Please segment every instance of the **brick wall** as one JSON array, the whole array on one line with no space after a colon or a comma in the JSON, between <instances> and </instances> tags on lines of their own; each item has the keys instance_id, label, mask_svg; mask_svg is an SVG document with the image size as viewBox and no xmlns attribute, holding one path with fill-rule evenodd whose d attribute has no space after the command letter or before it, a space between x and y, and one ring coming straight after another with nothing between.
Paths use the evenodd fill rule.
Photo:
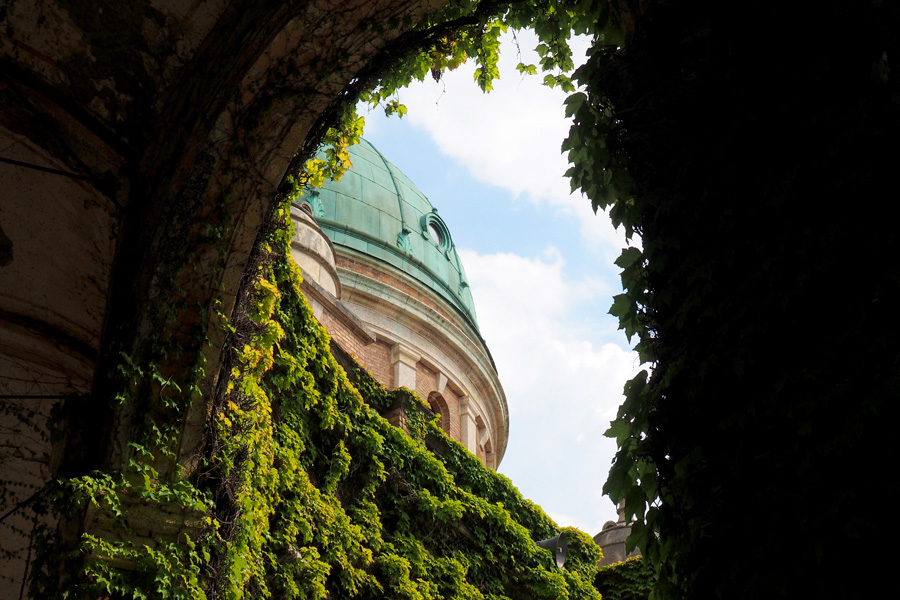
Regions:
<instances>
[{"instance_id":1,"label":"brick wall","mask_svg":"<svg viewBox=\"0 0 900 600\"><path fill-rule=\"evenodd\" d=\"M429 396L432 392L442 392L436 389L436 382L437 378L436 374L420 362L416 365L417 369L416 386L416 393L423 399L427 400Z\"/></svg>"},{"instance_id":2,"label":"brick wall","mask_svg":"<svg viewBox=\"0 0 900 600\"><path fill-rule=\"evenodd\" d=\"M326 317L323 322L341 346L356 357L361 364L390 390L394 387L394 371L391 359L391 346L381 341L365 345L344 325ZM458 322L459 318L455 313L451 316L451 309L436 299L389 273L342 255L336 255L336 264L339 270L346 270L381 283L417 300L434 311L449 322ZM427 402L431 393L435 392L441 395L445 407L442 411L442 426L450 437L459 441L461 437L460 397L446 384L442 390L437 389L439 376L435 371L419 362L416 366L415 392ZM435 339L433 332L419 331L424 343L439 346L441 340ZM488 458L484 448L479 447L475 453L486 464Z\"/></svg>"},{"instance_id":3,"label":"brick wall","mask_svg":"<svg viewBox=\"0 0 900 600\"><path fill-rule=\"evenodd\" d=\"M450 427L448 433L454 440L459 440L461 436L460 423L460 418L459 397L447 386L444 391L443 396L448 408Z\"/></svg>"},{"instance_id":4,"label":"brick wall","mask_svg":"<svg viewBox=\"0 0 900 600\"><path fill-rule=\"evenodd\" d=\"M334 341L338 343L346 352L356 358L360 364L368 370L375 378L389 389L393 389L393 367L391 361L391 347L382 341L367 344L365 340L352 331L349 327L326 310L320 321Z\"/></svg>"},{"instance_id":5,"label":"brick wall","mask_svg":"<svg viewBox=\"0 0 900 600\"><path fill-rule=\"evenodd\" d=\"M383 341L377 341L374 343L370 344L364 348L362 354L359 355L363 364L372 374L378 380L389 389L393 389L394 385L394 381L393 366L391 362L391 347Z\"/></svg>"},{"instance_id":6,"label":"brick wall","mask_svg":"<svg viewBox=\"0 0 900 600\"><path fill-rule=\"evenodd\" d=\"M362 358L365 348L365 341L355 333L346 325L332 314L326 309L323 314L320 323L324 326L331 337L348 353L358 358Z\"/></svg>"}]
</instances>

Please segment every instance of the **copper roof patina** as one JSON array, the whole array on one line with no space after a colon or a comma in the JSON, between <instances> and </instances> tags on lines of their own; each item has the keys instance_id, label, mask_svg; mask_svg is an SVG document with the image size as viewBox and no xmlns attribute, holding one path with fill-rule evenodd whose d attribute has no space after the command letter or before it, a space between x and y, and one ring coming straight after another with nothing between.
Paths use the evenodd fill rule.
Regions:
<instances>
[{"instance_id":1,"label":"copper roof patina","mask_svg":"<svg viewBox=\"0 0 900 600\"><path fill-rule=\"evenodd\" d=\"M329 181L319 190L315 190L300 200L310 202L319 225L335 245L349 248L392 265L432 290L452 306L478 331L476 316L467 278L447 227L423 193L367 140L349 149L352 165L339 182Z\"/></svg>"}]
</instances>

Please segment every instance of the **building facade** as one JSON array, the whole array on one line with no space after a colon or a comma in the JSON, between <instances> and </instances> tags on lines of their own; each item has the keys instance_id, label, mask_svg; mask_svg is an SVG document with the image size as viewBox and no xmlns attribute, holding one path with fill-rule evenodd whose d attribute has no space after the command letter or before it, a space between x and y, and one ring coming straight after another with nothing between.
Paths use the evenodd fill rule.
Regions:
<instances>
[{"instance_id":1,"label":"building facade","mask_svg":"<svg viewBox=\"0 0 900 600\"><path fill-rule=\"evenodd\" d=\"M440 416L443 429L481 459L489 468L497 469L507 445L508 410L494 362L479 331L468 281L448 228L426 197L405 175L366 140L349 149L353 166L339 182L330 182L300 198L291 211L296 230L291 250L304 275L303 288L316 316L335 341L390 389L404 387L415 391Z\"/></svg>"}]
</instances>

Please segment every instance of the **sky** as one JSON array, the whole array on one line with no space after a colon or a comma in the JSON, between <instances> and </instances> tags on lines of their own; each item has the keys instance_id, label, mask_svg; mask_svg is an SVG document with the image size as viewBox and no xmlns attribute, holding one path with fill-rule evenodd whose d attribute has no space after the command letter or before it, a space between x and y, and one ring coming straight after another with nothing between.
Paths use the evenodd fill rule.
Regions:
<instances>
[{"instance_id":1,"label":"sky","mask_svg":"<svg viewBox=\"0 0 900 600\"><path fill-rule=\"evenodd\" d=\"M615 441L602 436L622 400L623 384L640 370L639 360L614 317L607 314L614 295L622 292L618 268L612 263L627 244L622 230L615 231L605 213L593 214L588 198L572 193L564 173L568 165L559 147L569 130L563 104L566 93L542 86L540 77L522 77L515 69L518 51L508 35L501 50L500 77L489 94L482 93L473 82L473 63L444 74L440 82L418 82L398 94L409 110L405 118L385 117L382 110L360 109L366 120L364 136L419 187L443 218L467 272L481 332L492 353L507 399L510 417L509 443L498 471L508 476L525 496L541 506L561 526L574 526L594 536L607 520L616 520L615 506L601 493L615 450ZM530 31L517 33L524 61L536 62ZM581 56L588 42L577 40Z\"/></svg>"}]
</instances>

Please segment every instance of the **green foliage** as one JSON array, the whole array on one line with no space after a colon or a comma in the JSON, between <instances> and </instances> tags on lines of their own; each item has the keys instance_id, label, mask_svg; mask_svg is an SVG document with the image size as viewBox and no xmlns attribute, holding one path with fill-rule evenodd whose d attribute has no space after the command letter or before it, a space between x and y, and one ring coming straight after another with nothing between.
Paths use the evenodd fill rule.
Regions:
<instances>
[{"instance_id":1,"label":"green foliage","mask_svg":"<svg viewBox=\"0 0 900 600\"><path fill-rule=\"evenodd\" d=\"M207 498L186 481L161 482L155 478L156 471L136 458L130 461L128 468L119 473L94 472L78 477L62 478L48 485L45 494L55 512L60 516L89 515L90 528L82 533L76 550L78 560L66 562L70 573L60 574L53 557L61 552L57 539L46 529L41 529L36 562L32 568L32 593L34 597L106 597L113 594L118 597L139 599L152 598L206 598L201 574L210 557L206 542L207 534L200 534L204 514L207 509ZM172 523L183 523L182 532L167 538L154 538L153 529L171 530ZM146 450L133 443L137 455L147 455Z\"/></svg>"},{"instance_id":2,"label":"green foliage","mask_svg":"<svg viewBox=\"0 0 900 600\"><path fill-rule=\"evenodd\" d=\"M618 260L625 289L609 309L629 336L637 336L641 359L651 365L625 386L626 399L608 432L620 446L605 490L638 520L628 544L638 544L659 575L657 598L859 597L858 581L878 573L877 560L849 576L843 565L846 547L872 547L890 524L860 510L872 497L854 482L879 480L896 493L896 482L883 479L892 446L883 414L900 388L896 344L900 279L894 259L900 249L897 233L842 212L848 198L865 198L868 215L887 215L883 190L892 186L899 151L886 141L896 138L900 121L900 77L886 66L898 44L896 4L836 2L816 11L817 27L807 27L808 11L772 2L760 3L753 12L779 16L766 22L766 43L761 43L759 22L725 11L715 2L673 6L649 2L631 16L625 49L595 43L588 62L573 75L581 89L566 104L574 122L568 141L572 183L627 230L642 235L642 248L627 248ZM790 566L776 564L789 547ZM867 348L865 359L850 348Z\"/></svg>"},{"instance_id":3,"label":"green foliage","mask_svg":"<svg viewBox=\"0 0 900 600\"><path fill-rule=\"evenodd\" d=\"M898 97L898 70L889 68L897 43L896 10L889 2L862 6L837 1L817 13L829 26L808 27L808 12L763 2L753 13L779 15L766 28L753 18L739 19L710 1L672 9L664 3L586 2L453 3L419 28L427 42L406 55L364 99L403 115L394 92L413 78L422 79L475 57L478 83L487 91L496 72L496 36L506 27L535 29L544 82L571 91L565 113L574 121L561 150L568 153L570 182L631 238L640 233L642 245L625 249L619 259L624 290L609 308L648 366L625 386L626 399L608 432L620 447L605 490L616 500L625 499L628 518L637 517L629 545L639 545L660 576L658 594L669 597L759 596L798 593L795 581L818 579L815 573L838 571L840 548L871 544L878 526L851 510L860 497L830 479L881 481L882 464L861 457L890 455L885 420L876 417L897 390L897 354L890 344L900 326L893 311L900 278L889 258L898 254L897 236L865 218L837 217L832 208L865 197L878 221L896 155L895 146ZM808 541L796 567L806 577L781 571L757 577L767 559L782 549L781 531L770 528L770 509ZM573 73L567 41L572 32L594 37L588 60ZM875 347L865 361L841 349ZM829 281L845 281L847 272L858 275L835 292ZM521 65L518 72L538 74L538 65ZM837 522L846 524L840 535L829 534ZM762 28L775 43L760 43ZM830 320L841 314L838 335Z\"/></svg>"},{"instance_id":4,"label":"green foliage","mask_svg":"<svg viewBox=\"0 0 900 600\"><path fill-rule=\"evenodd\" d=\"M66 523L85 524L65 537L45 526L36 527L35 558L30 570L32 598L90 598L114 596L124 598L204 598L203 566L210 560L209 543L214 531L212 519L205 518L210 498L172 468L183 422L197 386L189 382L182 387L162 375L154 364L142 368L126 354L119 354L114 378L120 383L112 401L120 407L127 423L136 422L131 440L122 442L117 468L59 477L45 485L40 494L54 515ZM55 419L63 419L72 409L63 405L55 407ZM160 343L170 349L175 345L170 338Z\"/></svg>"},{"instance_id":5,"label":"green foliage","mask_svg":"<svg viewBox=\"0 0 900 600\"><path fill-rule=\"evenodd\" d=\"M517 67L571 93L564 109L574 123L561 149L569 154L571 183L631 238L639 233L642 245L625 249L618 260L624 289L609 308L648 366L625 386L625 401L608 432L620 446L605 489L637 520L628 544L641 546L646 559L611 570L624 579L650 567L658 577L657 598L855 596L857 585L878 569L865 563L841 579L846 548L870 547L889 526L861 512L873 496L858 490L877 484L888 499L898 490L884 459L894 453L885 410L900 389L897 344L900 279L895 263L900 245L885 205L898 157L900 80L895 61L898 14L894 3L833 2L812 13L768 1L740 14L718 3L604 2L592 0L501 2L458 0L411 26L349 91L316 142L324 141L325 159L296 165L286 196L340 175L349 165L346 148L359 137L363 121L352 110L358 98L403 117L397 89L474 59L476 84L487 92L497 77L498 36L507 29L530 28L537 32L539 64ZM286 258L289 232L280 226L264 242L232 332L232 351L213 410L207 478L187 487L174 476L157 477L156 464L171 456L181 407L198 390L121 357L121 403L155 396L123 473L99 473L58 483L83 506L115 516L139 500L210 513L193 546L164 542L141 549L112 538L84 536L86 589L134 597L172 592L176 585L215 597L364 598L592 598L597 549L583 533L570 532L570 561L562 572L532 542L556 532L546 515L441 432L409 391L387 392L359 368L343 372L298 291L299 277ZM573 33L592 36L587 63L574 71L568 41ZM409 435L387 424L378 412L400 403L407 410ZM791 529L791 567L771 566L784 553L784 527ZM643 591L636 579L619 591ZM163 580L147 579L164 565Z\"/></svg>"},{"instance_id":6,"label":"green foliage","mask_svg":"<svg viewBox=\"0 0 900 600\"><path fill-rule=\"evenodd\" d=\"M324 158L313 157L307 160L300 174L296 176L290 174L287 179L292 191L290 197L294 199L303 194L303 189L321 187L325 181L330 180L338 181L351 166L348 148L360 141L365 118L358 116L353 110L346 110L341 113L340 123L328 128L320 145L324 150ZM401 117L406 111L406 107L394 103L385 108L389 115L396 111Z\"/></svg>"},{"instance_id":7,"label":"green foliage","mask_svg":"<svg viewBox=\"0 0 900 600\"><path fill-rule=\"evenodd\" d=\"M249 333L252 341L236 354L226 401L222 402L215 418L223 439L217 459L226 480L233 471L248 479L235 489L238 519L219 571L229 575L218 582L218 593L234 599L248 589L261 596L314 597L488 598L595 597L591 583L599 552L589 536L570 530L570 557L565 571L557 572L532 541L553 534L552 525L539 509L523 499L507 479L489 471L413 407L421 401L403 391L388 393L362 371L355 369L352 386L332 359L321 333L316 331L297 285L299 279L275 242L253 300L262 308L250 311L256 326L270 334ZM590 33L600 39L618 36L608 5L600 2L479 3L462 1L453 3L415 26L406 46L359 96L372 105L383 104L388 114L405 114L395 92L413 79L435 78L471 58L477 62L475 81L486 92L498 76L499 35L509 28L531 27L538 33L540 64L547 85L575 90L569 75L574 67L568 41L572 33ZM362 123L348 104L325 137L326 158L311 160L291 182L295 195L329 177L339 177L349 165L346 148L358 139ZM407 406L409 436L386 424L374 409L385 410L399 402ZM519 65L519 72L537 74L537 65Z\"/></svg>"},{"instance_id":8,"label":"green foliage","mask_svg":"<svg viewBox=\"0 0 900 600\"><path fill-rule=\"evenodd\" d=\"M327 334L317 323L299 288L299 270L289 257L290 227L288 204L279 208L274 227L257 247L256 279L248 284L232 327L232 342L220 395L215 399L207 463L196 483L177 478L161 481L155 467L167 437L158 422L147 422L151 446L132 441L126 467L120 472L97 472L58 480L47 493L58 514L88 514L78 549L79 559L61 579L53 579L54 539L45 534L35 568L35 593L47 597L194 598L348 598L599 599L592 584L601 552L588 535L568 527L569 554L565 570L557 570L550 554L534 543L556 533L556 526L537 506L523 498L507 478L491 471L461 445L447 437L426 405L410 390L387 391L363 369L350 362L350 378L331 353ZM405 407L408 432L392 426L378 413L400 403ZM130 377L151 371L130 365Z\"/></svg>"},{"instance_id":9,"label":"green foliage","mask_svg":"<svg viewBox=\"0 0 900 600\"><path fill-rule=\"evenodd\" d=\"M90 583L68 589L69 594L77 596L81 594L87 597L102 597L114 594L120 597L139 599L160 598L176 600L205 600L205 595L198 577L202 565L209 557L206 551L199 548L188 535L174 542L162 542L151 546L147 544L139 545L130 541L114 542L89 534L84 534L81 550L90 556L87 571ZM126 570L120 565L128 565Z\"/></svg>"},{"instance_id":10,"label":"green foliage","mask_svg":"<svg viewBox=\"0 0 900 600\"><path fill-rule=\"evenodd\" d=\"M361 368L351 367L352 382L330 352L328 337L315 321L299 289L300 275L289 256L288 210L285 206L278 214L279 227L265 245L259 278L249 295L248 322L236 329L247 343L235 351L230 384L214 418L221 443L214 462L221 467L222 482L236 477L234 508L219 513L223 532L229 513L238 519L216 550L219 577L213 582L212 597L357 598L597 598L592 582L600 552L587 535L570 529L570 557L565 571L556 570L549 555L533 542L554 533L555 527L539 508L524 499L506 478L487 469L458 443L447 438L423 403L408 390L387 391ZM405 404L409 434L389 424L377 413L401 401Z\"/></svg>"},{"instance_id":11,"label":"green foliage","mask_svg":"<svg viewBox=\"0 0 900 600\"><path fill-rule=\"evenodd\" d=\"M598 570L595 580L595 586L605 600L646 600L649 596L653 587L655 576L655 571L652 565L641 557L637 556L624 561L603 567Z\"/></svg>"}]
</instances>

